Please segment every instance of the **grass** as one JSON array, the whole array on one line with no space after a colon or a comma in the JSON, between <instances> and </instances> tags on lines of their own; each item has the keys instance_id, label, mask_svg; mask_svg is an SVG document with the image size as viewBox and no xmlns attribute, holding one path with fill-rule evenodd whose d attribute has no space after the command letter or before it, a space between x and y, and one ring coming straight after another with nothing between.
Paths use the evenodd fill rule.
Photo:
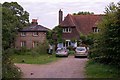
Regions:
<instances>
[{"instance_id":1,"label":"grass","mask_svg":"<svg viewBox=\"0 0 120 80\"><path fill-rule=\"evenodd\" d=\"M86 66L86 72L87 78L119 78L120 76L120 69L116 67L116 68L112 66L100 64L101 63L96 63L92 61L88 61L88 64Z\"/></svg>"},{"instance_id":2,"label":"grass","mask_svg":"<svg viewBox=\"0 0 120 80\"><path fill-rule=\"evenodd\" d=\"M40 53L38 56L38 54L34 56L32 55L19 55L16 54L12 55L12 61L15 63L21 63L34 64L43 64L52 62L57 60L59 59L55 57L55 55L44 54L40 55ZM24 63L23 61L24 59Z\"/></svg>"}]
</instances>

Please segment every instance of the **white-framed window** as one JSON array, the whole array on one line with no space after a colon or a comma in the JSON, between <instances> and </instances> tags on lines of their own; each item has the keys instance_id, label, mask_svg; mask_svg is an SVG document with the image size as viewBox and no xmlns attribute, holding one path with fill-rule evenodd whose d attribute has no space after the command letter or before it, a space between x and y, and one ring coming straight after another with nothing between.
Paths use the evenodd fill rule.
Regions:
<instances>
[{"instance_id":1,"label":"white-framed window","mask_svg":"<svg viewBox=\"0 0 120 80\"><path fill-rule=\"evenodd\" d=\"M21 41L21 47L25 47L26 45L26 41Z\"/></svg>"},{"instance_id":2,"label":"white-framed window","mask_svg":"<svg viewBox=\"0 0 120 80\"><path fill-rule=\"evenodd\" d=\"M26 36L26 32L21 32L21 36Z\"/></svg>"},{"instance_id":3,"label":"white-framed window","mask_svg":"<svg viewBox=\"0 0 120 80\"><path fill-rule=\"evenodd\" d=\"M72 29L70 28L63 28L63 32L66 33L71 33Z\"/></svg>"},{"instance_id":4,"label":"white-framed window","mask_svg":"<svg viewBox=\"0 0 120 80\"><path fill-rule=\"evenodd\" d=\"M96 27L93 27L93 32L98 33L99 31L100 30Z\"/></svg>"},{"instance_id":5,"label":"white-framed window","mask_svg":"<svg viewBox=\"0 0 120 80\"><path fill-rule=\"evenodd\" d=\"M38 36L38 32L33 32L33 36Z\"/></svg>"},{"instance_id":6,"label":"white-framed window","mask_svg":"<svg viewBox=\"0 0 120 80\"><path fill-rule=\"evenodd\" d=\"M38 46L39 42L37 41L33 41L32 45L33 49L35 46Z\"/></svg>"},{"instance_id":7,"label":"white-framed window","mask_svg":"<svg viewBox=\"0 0 120 80\"><path fill-rule=\"evenodd\" d=\"M64 44L63 42L63 47L69 47L71 44L71 40L65 40Z\"/></svg>"}]
</instances>

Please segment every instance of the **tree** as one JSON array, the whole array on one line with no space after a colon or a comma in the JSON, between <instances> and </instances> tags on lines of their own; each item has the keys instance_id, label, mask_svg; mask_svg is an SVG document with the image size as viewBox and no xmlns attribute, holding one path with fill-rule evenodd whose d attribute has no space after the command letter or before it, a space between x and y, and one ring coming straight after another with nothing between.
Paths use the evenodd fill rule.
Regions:
<instances>
[{"instance_id":1,"label":"tree","mask_svg":"<svg viewBox=\"0 0 120 80\"><path fill-rule=\"evenodd\" d=\"M23 8L16 2L12 2L10 3L6 2L2 4L2 16L3 14L2 21L3 22L2 29L2 33L3 39L2 37L3 45L2 43L3 49L6 49L11 47L11 45L13 45L15 37L17 33L17 30L22 28L26 26L27 24L28 26L29 20L29 13L23 10Z\"/></svg>"},{"instance_id":2,"label":"tree","mask_svg":"<svg viewBox=\"0 0 120 80\"><path fill-rule=\"evenodd\" d=\"M91 46L93 43L94 39L93 38L93 34L83 35L85 34L80 33L80 38L82 42L80 43L87 45L87 46Z\"/></svg>"},{"instance_id":3,"label":"tree","mask_svg":"<svg viewBox=\"0 0 120 80\"><path fill-rule=\"evenodd\" d=\"M120 59L120 4L119 2L116 6L114 3L112 3L107 7L106 8L106 12L105 10L106 15L103 19L101 23L98 24L99 29L100 27L100 32L98 34L95 38L96 38L94 45L94 49L96 50L92 51L94 52L92 53L97 55L94 57L96 61L98 61L106 64L110 64L114 65L113 64L118 66L119 65L120 67L120 61L119 63Z\"/></svg>"},{"instance_id":4,"label":"tree","mask_svg":"<svg viewBox=\"0 0 120 80\"><path fill-rule=\"evenodd\" d=\"M84 11L86 12L80 11L77 13L73 13L73 15L89 15L87 14L91 15L89 14L95 14L92 12L88 12Z\"/></svg>"},{"instance_id":5,"label":"tree","mask_svg":"<svg viewBox=\"0 0 120 80\"><path fill-rule=\"evenodd\" d=\"M12 48L18 29L20 29L24 27L29 24L29 16L28 12L24 11L22 7L16 2L12 2L10 3L6 2L2 4L2 23L3 21L2 26L2 57L3 55L2 60L2 77L5 78L18 78L20 76L20 72L18 68L11 62L10 54L14 53L14 50Z\"/></svg>"}]
</instances>

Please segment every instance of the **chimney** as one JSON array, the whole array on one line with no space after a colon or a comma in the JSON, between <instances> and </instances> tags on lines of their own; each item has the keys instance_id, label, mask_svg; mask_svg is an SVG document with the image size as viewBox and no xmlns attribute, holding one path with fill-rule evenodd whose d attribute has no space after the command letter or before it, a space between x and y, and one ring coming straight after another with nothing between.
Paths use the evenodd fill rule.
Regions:
<instances>
[{"instance_id":1,"label":"chimney","mask_svg":"<svg viewBox=\"0 0 120 80\"><path fill-rule=\"evenodd\" d=\"M62 22L63 18L63 10L62 12L60 8L59 13L59 24Z\"/></svg>"},{"instance_id":2,"label":"chimney","mask_svg":"<svg viewBox=\"0 0 120 80\"><path fill-rule=\"evenodd\" d=\"M35 25L33 26L38 25L37 19L32 19L31 25Z\"/></svg>"}]
</instances>

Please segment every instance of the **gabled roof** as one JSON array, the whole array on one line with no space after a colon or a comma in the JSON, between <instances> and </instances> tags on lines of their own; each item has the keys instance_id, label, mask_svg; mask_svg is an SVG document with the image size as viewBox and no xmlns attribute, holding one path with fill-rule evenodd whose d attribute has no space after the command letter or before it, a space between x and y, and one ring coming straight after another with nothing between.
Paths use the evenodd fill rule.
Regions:
<instances>
[{"instance_id":1,"label":"gabled roof","mask_svg":"<svg viewBox=\"0 0 120 80\"><path fill-rule=\"evenodd\" d=\"M25 32L35 32L33 31L40 32L45 32L49 30L51 30L47 28L42 26L43 25L33 25L26 27L21 30L18 31Z\"/></svg>"},{"instance_id":2,"label":"gabled roof","mask_svg":"<svg viewBox=\"0 0 120 80\"><path fill-rule=\"evenodd\" d=\"M101 20L104 15L72 15L69 14L65 17L64 21L61 22L60 26L63 27L68 27L75 26L78 32L80 33L80 32L84 34L88 34L88 33L92 32L92 27L96 27L96 25L100 20L101 22Z\"/></svg>"},{"instance_id":3,"label":"gabled roof","mask_svg":"<svg viewBox=\"0 0 120 80\"><path fill-rule=\"evenodd\" d=\"M61 27L65 27L68 26L72 27L76 26L74 23L73 18L72 20L72 16L73 15L69 14L65 17L64 21L63 21L59 24L63 26Z\"/></svg>"}]
</instances>

